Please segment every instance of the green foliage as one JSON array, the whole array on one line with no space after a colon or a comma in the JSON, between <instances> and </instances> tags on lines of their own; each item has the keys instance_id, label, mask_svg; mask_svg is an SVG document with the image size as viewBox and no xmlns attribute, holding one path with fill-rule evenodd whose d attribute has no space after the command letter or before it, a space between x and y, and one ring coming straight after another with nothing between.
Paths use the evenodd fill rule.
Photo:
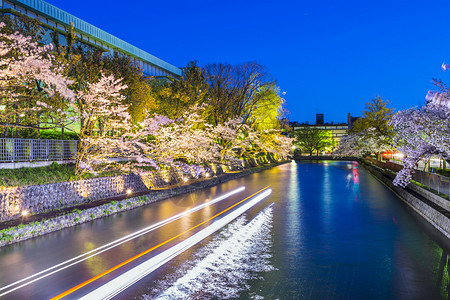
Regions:
<instances>
[{"instance_id":1,"label":"green foliage","mask_svg":"<svg viewBox=\"0 0 450 300\"><path fill-rule=\"evenodd\" d=\"M191 61L184 69L183 77L178 79L177 78L161 79L152 80L151 84L154 91L157 104L157 108L155 111L157 114L166 116L170 118L175 119L181 115L185 110L194 105L205 103L209 87L206 81L206 75L205 70L199 67L197 61Z\"/></svg>"},{"instance_id":2,"label":"green foliage","mask_svg":"<svg viewBox=\"0 0 450 300\"><path fill-rule=\"evenodd\" d=\"M128 87L121 92L126 98L124 105L125 104L129 105L129 112L132 118L133 123L137 124L143 121L147 116L147 112L157 109L156 98L155 100L156 95L147 79L143 76L142 71L137 63L132 60L132 58L115 53L111 56L106 56L103 58L104 62L103 69L108 73L114 74L116 78L122 78L122 83Z\"/></svg>"},{"instance_id":3,"label":"green foliage","mask_svg":"<svg viewBox=\"0 0 450 300\"><path fill-rule=\"evenodd\" d=\"M380 96L376 96L376 98L371 99L370 102L366 103L366 108L363 112L362 117L357 120L353 125L351 132L354 133L359 133L370 128L374 128L377 133L381 135L392 135L392 126L389 125L389 121L391 120L393 114L393 110L387 107L389 102L383 100Z\"/></svg>"},{"instance_id":4,"label":"green foliage","mask_svg":"<svg viewBox=\"0 0 450 300\"><path fill-rule=\"evenodd\" d=\"M40 133L40 138L43 139L61 140L62 136L62 132L57 130L42 130ZM78 138L79 138L77 133L68 131L65 131L64 134L64 140L78 140Z\"/></svg>"},{"instance_id":5,"label":"green foliage","mask_svg":"<svg viewBox=\"0 0 450 300\"><path fill-rule=\"evenodd\" d=\"M9 242L13 239L13 236L10 234L3 233L0 239L8 243Z\"/></svg>"},{"instance_id":6,"label":"green foliage","mask_svg":"<svg viewBox=\"0 0 450 300\"><path fill-rule=\"evenodd\" d=\"M319 129L314 127L308 127L293 131L296 139L295 145L305 152L309 153L309 155L313 155L315 150L317 156L320 151L327 151L331 152L336 145L336 143L332 136L332 134L330 130Z\"/></svg>"},{"instance_id":7,"label":"green foliage","mask_svg":"<svg viewBox=\"0 0 450 300\"><path fill-rule=\"evenodd\" d=\"M77 180L75 173L75 166L72 164L62 164L60 165L54 162L49 166L45 167L12 169L0 169L0 186L18 186L35 185L69 181ZM100 175L104 177L118 175L118 172L106 172ZM95 176L87 173L83 175L82 179L87 179L92 178ZM60 200L60 204L64 203Z\"/></svg>"},{"instance_id":8,"label":"green foliage","mask_svg":"<svg viewBox=\"0 0 450 300\"><path fill-rule=\"evenodd\" d=\"M251 115L248 119L248 123L253 127L258 130L277 129L280 127L279 120L282 115L283 111L283 107L284 99L280 96L278 87L274 85L268 85L260 88L254 96L255 100L251 109L248 109L251 111Z\"/></svg>"},{"instance_id":9,"label":"green foliage","mask_svg":"<svg viewBox=\"0 0 450 300\"><path fill-rule=\"evenodd\" d=\"M450 169L436 168L435 167L435 172L441 175L448 177L450 177Z\"/></svg>"},{"instance_id":10,"label":"green foliage","mask_svg":"<svg viewBox=\"0 0 450 300\"><path fill-rule=\"evenodd\" d=\"M30 36L33 41L42 42L45 33L43 28L40 23L39 19L30 17L24 14L18 13L20 14L14 15L5 14L0 16L0 21L6 24L3 30L4 33L11 34L18 32L25 36Z\"/></svg>"},{"instance_id":11,"label":"green foliage","mask_svg":"<svg viewBox=\"0 0 450 300\"><path fill-rule=\"evenodd\" d=\"M20 186L31 185L44 184L58 182L69 181L71 177L75 175L75 170L74 165L60 165L55 162L46 167L32 168L8 169L0 169L0 186Z\"/></svg>"},{"instance_id":12,"label":"green foliage","mask_svg":"<svg viewBox=\"0 0 450 300\"><path fill-rule=\"evenodd\" d=\"M392 118L393 113L393 109L387 107L389 101L383 100L380 96L376 96L376 98L371 99L370 102L366 103L366 108L363 112L363 116L355 122L351 130L351 134L358 134L361 136L361 140L369 144L371 149L367 152L372 152L372 149L376 149L375 152L381 152L392 147L392 139L394 135L393 128L389 123Z\"/></svg>"}]
</instances>

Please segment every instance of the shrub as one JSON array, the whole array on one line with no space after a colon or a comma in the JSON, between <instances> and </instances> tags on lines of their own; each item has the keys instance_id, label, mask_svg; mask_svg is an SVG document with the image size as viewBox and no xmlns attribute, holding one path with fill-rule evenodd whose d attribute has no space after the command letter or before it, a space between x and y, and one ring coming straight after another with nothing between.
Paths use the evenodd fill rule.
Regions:
<instances>
[{"instance_id":1,"label":"shrub","mask_svg":"<svg viewBox=\"0 0 450 300\"><path fill-rule=\"evenodd\" d=\"M42 139L46 139L61 140L62 136L62 135L61 131L53 130L43 130L42 132L41 130L40 137ZM73 132L67 131L65 131L64 134L64 140L77 140L79 139L78 134Z\"/></svg>"}]
</instances>

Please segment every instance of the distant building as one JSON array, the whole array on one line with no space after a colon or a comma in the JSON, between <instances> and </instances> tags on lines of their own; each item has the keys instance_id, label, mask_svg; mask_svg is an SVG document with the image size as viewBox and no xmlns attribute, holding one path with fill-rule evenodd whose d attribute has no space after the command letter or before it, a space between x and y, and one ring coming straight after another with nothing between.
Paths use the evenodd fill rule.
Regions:
<instances>
[{"instance_id":1,"label":"distant building","mask_svg":"<svg viewBox=\"0 0 450 300\"><path fill-rule=\"evenodd\" d=\"M324 114L316 114L316 123L317 125L321 125L324 124Z\"/></svg>"},{"instance_id":2,"label":"distant building","mask_svg":"<svg viewBox=\"0 0 450 300\"><path fill-rule=\"evenodd\" d=\"M172 76L176 77L182 75L182 70L136 47L98 28L62 10L57 7L42 0L0 0L0 15L13 15L23 14L33 18L39 19L47 35L51 32L58 32L61 44L65 43L65 36L69 30L73 22L75 34L82 43L93 47L99 49L105 53L111 53L116 52L131 57L142 68L144 75L155 76Z\"/></svg>"},{"instance_id":3,"label":"distant building","mask_svg":"<svg viewBox=\"0 0 450 300\"><path fill-rule=\"evenodd\" d=\"M350 131L353 127L354 122L360 118L361 117L352 117L350 113L347 114L348 124L348 130Z\"/></svg>"},{"instance_id":4,"label":"distant building","mask_svg":"<svg viewBox=\"0 0 450 300\"><path fill-rule=\"evenodd\" d=\"M295 122L291 122L294 131L299 130L306 128L314 128L326 130L330 130L333 137L338 144L342 137L346 136L352 127L354 122L359 118L357 117L352 117L349 112L347 116L348 123L335 123L332 121L329 123L325 123L324 118L324 114L316 114L316 124L308 124L308 122L302 123Z\"/></svg>"}]
</instances>

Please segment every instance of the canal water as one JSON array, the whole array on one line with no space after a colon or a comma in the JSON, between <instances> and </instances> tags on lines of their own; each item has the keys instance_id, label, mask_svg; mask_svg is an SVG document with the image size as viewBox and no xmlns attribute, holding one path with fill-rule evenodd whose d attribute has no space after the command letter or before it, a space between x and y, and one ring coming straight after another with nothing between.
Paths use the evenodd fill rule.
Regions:
<instances>
[{"instance_id":1,"label":"canal water","mask_svg":"<svg viewBox=\"0 0 450 300\"><path fill-rule=\"evenodd\" d=\"M293 162L240 179L239 183L251 187L270 185L273 190L272 195L255 209L235 221L218 234L171 262L151 280L144 280L121 296L125 299L133 295L135 299L359 299L448 299L448 263L449 243L443 236L419 217L393 193L356 162L330 161L315 162Z\"/></svg>"},{"instance_id":2,"label":"canal water","mask_svg":"<svg viewBox=\"0 0 450 300\"><path fill-rule=\"evenodd\" d=\"M150 258L163 252L195 232L188 229L196 227L196 232L216 221L210 221L200 227L195 226L269 185L272 190L271 195L217 232L164 265L118 295L115 299L365 299L448 299L450 245L446 238L417 215L393 193L356 162L332 161L300 162L296 161L192 193L180 195L132 210L5 247L0 248L0 289L14 282L22 286L22 279L50 268L55 274L37 279L6 295L3 299L49 299L97 276L140 253L158 247L156 250L96 280L63 299L77 299ZM76 264L56 270L57 265L106 244L237 189L243 186L245 190L161 227ZM167 244L173 237L187 231L191 232Z\"/></svg>"}]
</instances>

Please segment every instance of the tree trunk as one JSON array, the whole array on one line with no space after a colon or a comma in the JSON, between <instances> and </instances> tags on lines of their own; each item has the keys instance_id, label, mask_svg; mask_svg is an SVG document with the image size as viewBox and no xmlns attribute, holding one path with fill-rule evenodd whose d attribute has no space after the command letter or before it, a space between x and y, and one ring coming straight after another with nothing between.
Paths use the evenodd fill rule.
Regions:
<instances>
[{"instance_id":1,"label":"tree trunk","mask_svg":"<svg viewBox=\"0 0 450 300\"><path fill-rule=\"evenodd\" d=\"M37 117L37 121L36 124L37 122L37 127L39 128L40 126L40 114L41 113L37 112L36 117ZM40 128L39 130L38 128L37 131L39 140L41 137L41 133Z\"/></svg>"}]
</instances>

